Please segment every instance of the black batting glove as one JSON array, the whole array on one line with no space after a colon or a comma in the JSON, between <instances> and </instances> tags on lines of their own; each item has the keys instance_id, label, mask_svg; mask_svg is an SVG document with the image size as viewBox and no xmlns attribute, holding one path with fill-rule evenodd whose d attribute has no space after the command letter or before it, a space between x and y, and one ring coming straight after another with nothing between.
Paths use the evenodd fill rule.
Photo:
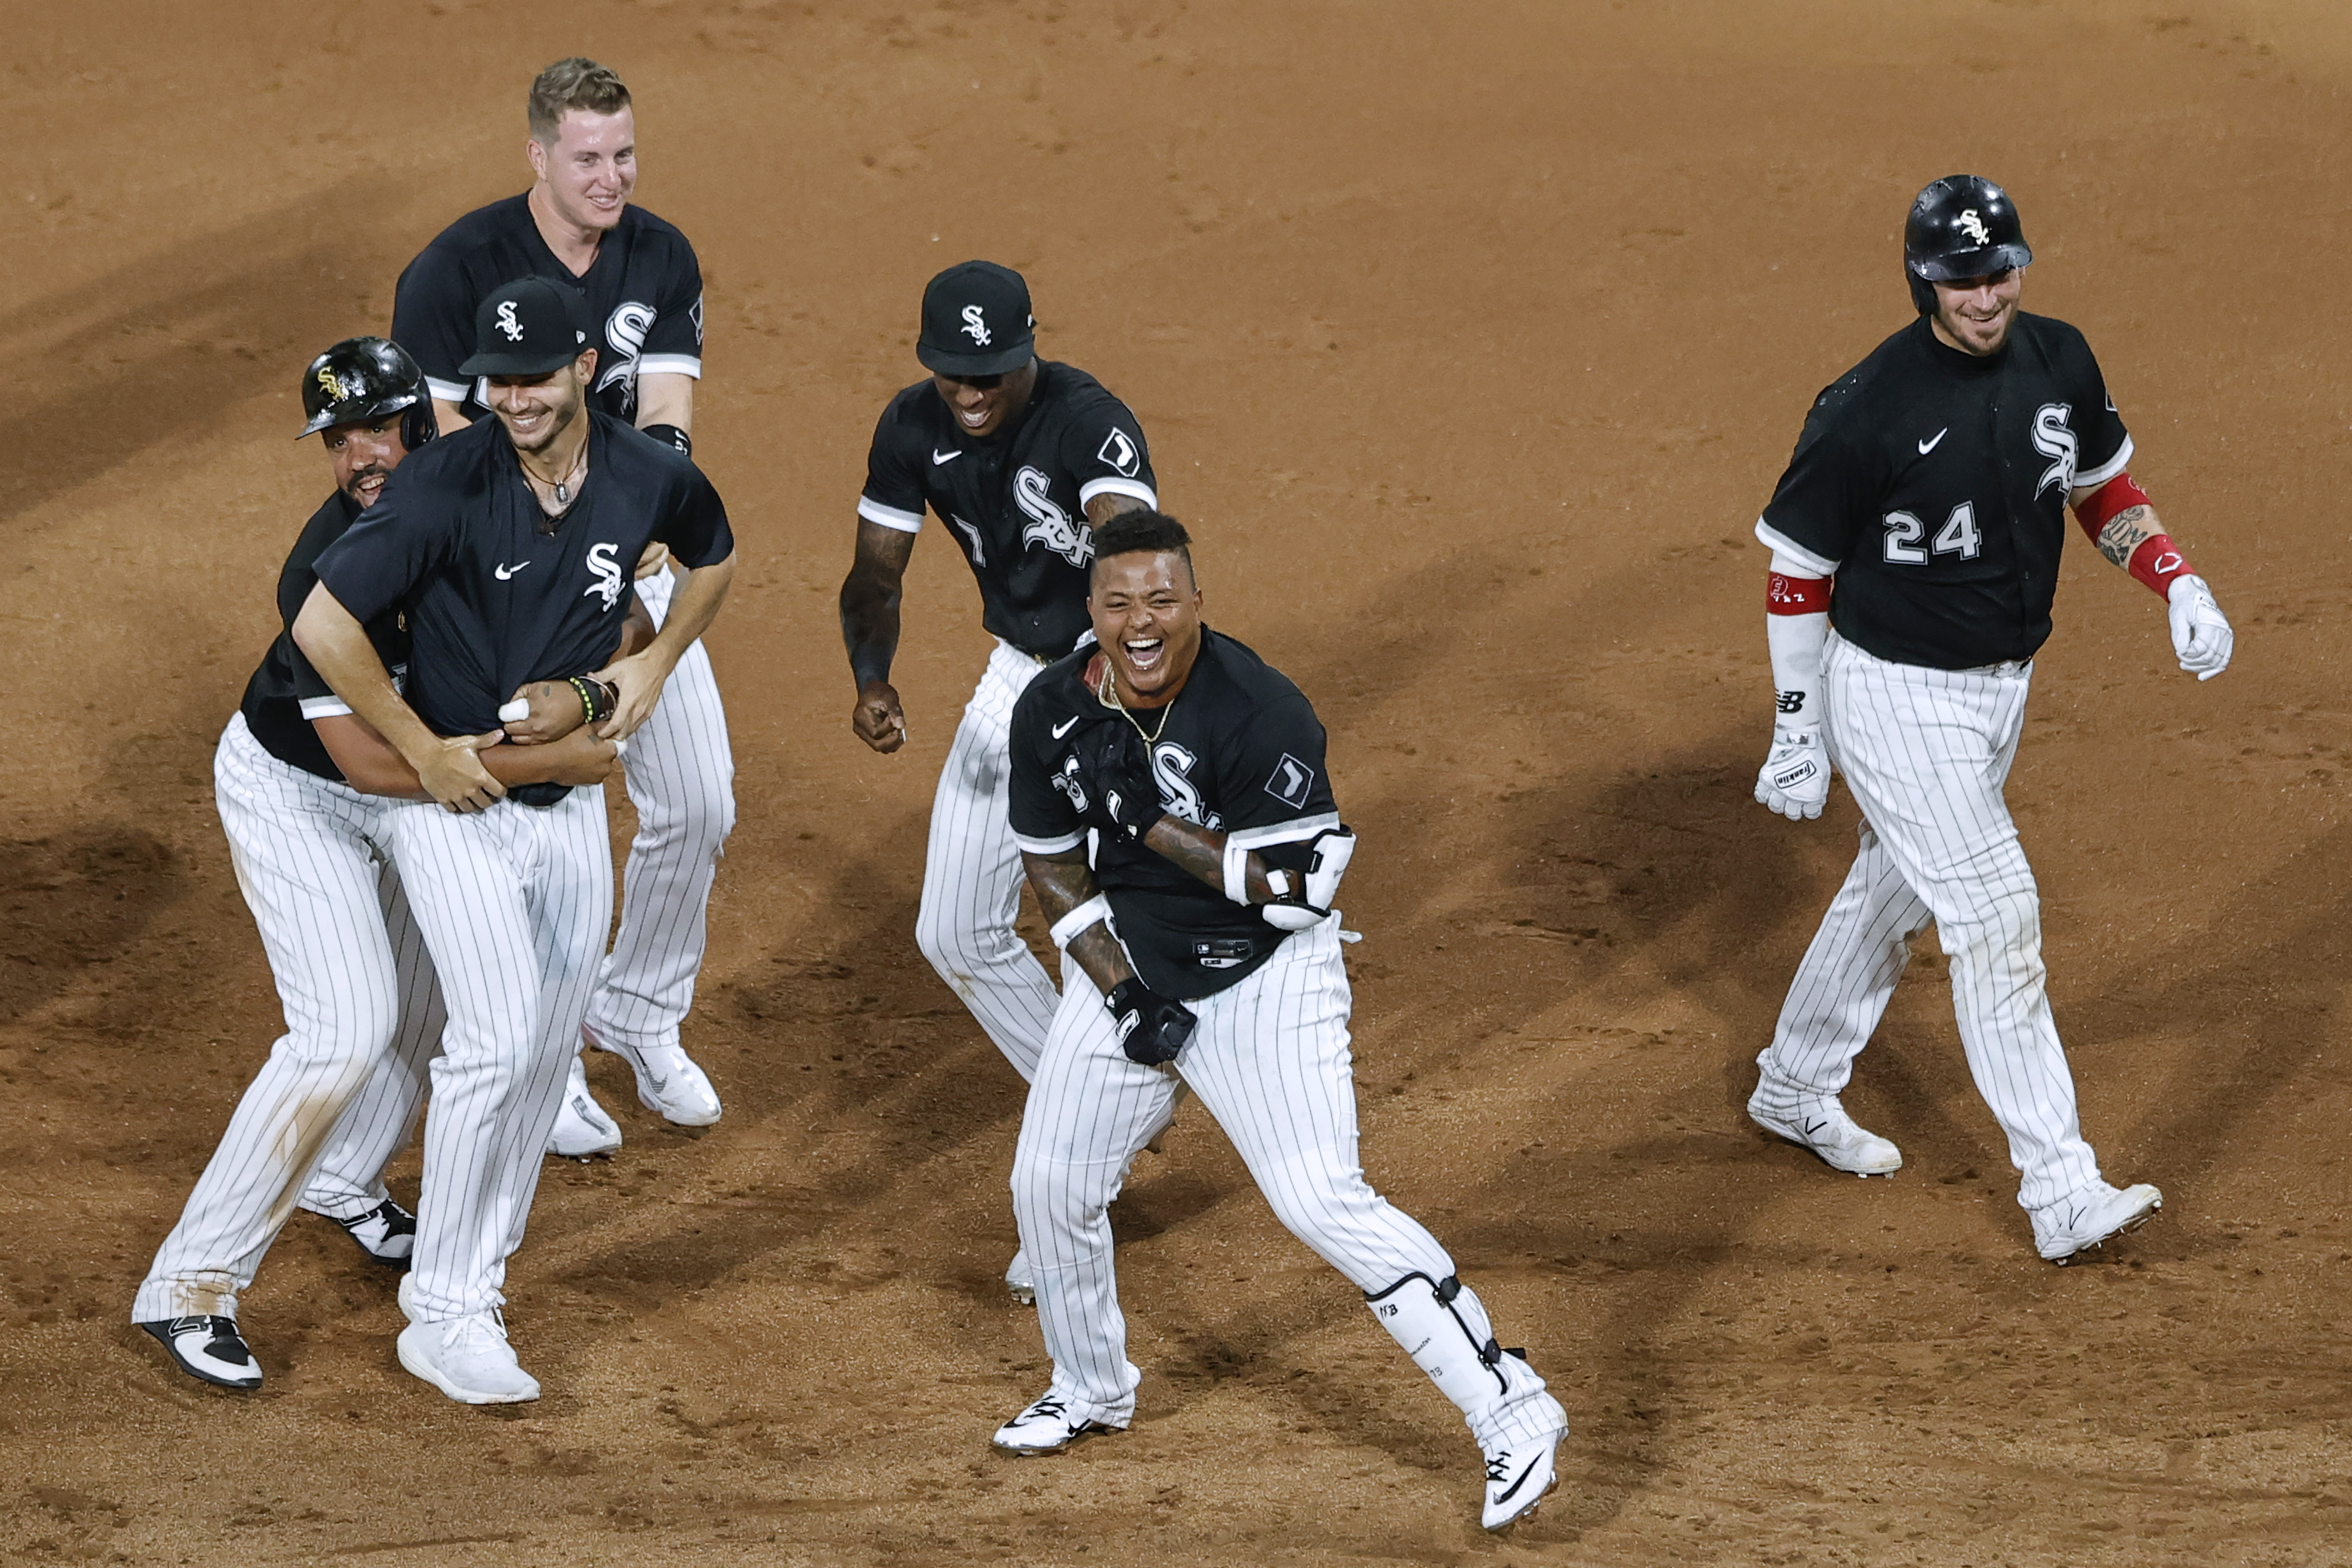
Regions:
<instances>
[{"instance_id":1,"label":"black batting glove","mask_svg":"<svg viewBox=\"0 0 2352 1568\"><path fill-rule=\"evenodd\" d=\"M1139 977L1132 976L1114 988L1105 1001L1111 1012L1123 1051L1130 1060L1144 1066L1159 1066L1174 1061L1189 1042L1199 1022L1195 1014L1180 1001L1153 993Z\"/></svg>"},{"instance_id":2,"label":"black batting glove","mask_svg":"<svg viewBox=\"0 0 2352 1568\"><path fill-rule=\"evenodd\" d=\"M1105 836L1137 843L1165 813L1142 738L1127 722L1098 725L1087 758L1089 790L1094 805L1095 825Z\"/></svg>"}]
</instances>

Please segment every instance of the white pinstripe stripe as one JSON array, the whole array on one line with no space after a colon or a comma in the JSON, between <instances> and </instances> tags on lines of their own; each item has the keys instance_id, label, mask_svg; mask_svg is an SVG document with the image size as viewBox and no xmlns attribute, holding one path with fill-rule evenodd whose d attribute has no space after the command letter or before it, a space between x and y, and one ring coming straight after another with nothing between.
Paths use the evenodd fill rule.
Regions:
<instances>
[{"instance_id":1,"label":"white pinstripe stripe","mask_svg":"<svg viewBox=\"0 0 2352 1568\"><path fill-rule=\"evenodd\" d=\"M414 910L442 982L449 1014L442 1055L433 1062L413 1276L419 1317L429 1322L501 1305L506 1258L520 1244L611 915L612 871L603 790L581 788L544 811L505 800L480 813L459 815L428 803L394 806L388 825Z\"/></svg>"},{"instance_id":2,"label":"white pinstripe stripe","mask_svg":"<svg viewBox=\"0 0 2352 1568\"><path fill-rule=\"evenodd\" d=\"M1796 973L1771 1045L1758 1058L1767 1095L1783 1112L1802 1097L1839 1093L1880 1019L1908 956L1903 939L1934 919L1950 963L1956 1017L1971 1075L2005 1135L2022 1178L2019 1202L2031 1211L2100 1179L2095 1155L2080 1133L2074 1087L2046 997L2037 888L2002 793L2021 738L2032 666L1951 672L1882 661L1832 633L1824 654L1825 741L1866 819L1857 859Z\"/></svg>"},{"instance_id":3,"label":"white pinstripe stripe","mask_svg":"<svg viewBox=\"0 0 2352 1568\"><path fill-rule=\"evenodd\" d=\"M1033 1079L1058 1000L1054 984L1014 928L1024 873L1009 821L1009 727L1014 704L1043 666L1001 642L961 717L935 794L917 924L917 946L1025 1081Z\"/></svg>"},{"instance_id":4,"label":"white pinstripe stripe","mask_svg":"<svg viewBox=\"0 0 2352 1568\"><path fill-rule=\"evenodd\" d=\"M231 719L215 753L216 800L238 881L261 932L288 1027L247 1092L133 1301L133 1322L201 1313L231 1314L331 1139L343 1164L321 1197L341 1214L373 1204L348 1200L381 1190L378 1172L404 1131L415 1103L417 1061L438 1030L430 969L413 943L398 956L386 926L386 904L399 910L397 883L382 862L386 804L281 762L259 745L239 715ZM403 1020L403 995L415 1009Z\"/></svg>"},{"instance_id":5,"label":"white pinstripe stripe","mask_svg":"<svg viewBox=\"0 0 2352 1568\"><path fill-rule=\"evenodd\" d=\"M1361 1171L1349 1022L1352 1005L1335 921L1289 937L1265 966L1236 986L1193 1004L1200 1027L1177 1064L1182 1079L1217 1119L1283 1225L1364 1292L1381 1291L1417 1271L1438 1282L1455 1271L1451 1257L1428 1231L1370 1186ZM1107 1209L1122 1186L1129 1159L1166 1121L1179 1087L1174 1075L1131 1062L1120 1049L1099 990L1072 965L1025 1109L1012 1184L1024 1249L1034 1268L1039 1323L1055 1364L1052 1390L1076 1416L1124 1427L1131 1417L1139 1374L1128 1360ZM1535 1441L1560 1430L1565 1419L1539 1377L1523 1370L1507 1399L1487 1399L1471 1422L1483 1442L1499 1432Z\"/></svg>"},{"instance_id":6,"label":"white pinstripe stripe","mask_svg":"<svg viewBox=\"0 0 2352 1568\"><path fill-rule=\"evenodd\" d=\"M639 821L625 866L620 925L589 1009L588 1020L600 1041L642 1048L677 1047L708 946L707 910L719 857L736 822L733 761L725 712L708 651L698 640L679 660L650 716L631 737L624 761L625 781ZM663 570L639 581L636 589L658 624L666 618L677 580Z\"/></svg>"}]
</instances>

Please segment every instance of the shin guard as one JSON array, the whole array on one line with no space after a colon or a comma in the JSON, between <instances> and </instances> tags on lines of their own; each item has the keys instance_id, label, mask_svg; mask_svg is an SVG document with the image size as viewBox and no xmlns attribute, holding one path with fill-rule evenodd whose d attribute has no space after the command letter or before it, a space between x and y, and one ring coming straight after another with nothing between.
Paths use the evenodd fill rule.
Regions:
<instances>
[{"instance_id":1,"label":"shin guard","mask_svg":"<svg viewBox=\"0 0 2352 1568\"><path fill-rule=\"evenodd\" d=\"M1484 1449L1536 1442L1565 1430L1565 1414L1519 1350L1501 1347L1479 1299L1454 1275L1437 1282L1416 1271L1379 1293L1367 1295L1367 1303L1381 1325L1460 1411Z\"/></svg>"}]
</instances>

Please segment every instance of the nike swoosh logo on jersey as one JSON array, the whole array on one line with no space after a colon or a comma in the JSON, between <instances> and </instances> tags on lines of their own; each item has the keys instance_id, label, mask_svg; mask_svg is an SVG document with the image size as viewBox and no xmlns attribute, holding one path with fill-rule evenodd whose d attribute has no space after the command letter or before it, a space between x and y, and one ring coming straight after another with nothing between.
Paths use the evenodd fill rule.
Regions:
<instances>
[{"instance_id":1,"label":"nike swoosh logo on jersey","mask_svg":"<svg viewBox=\"0 0 2352 1568\"><path fill-rule=\"evenodd\" d=\"M963 455L961 450L953 450L943 453L934 448L930 457L935 465L942 465L954 460Z\"/></svg>"},{"instance_id":2,"label":"nike swoosh logo on jersey","mask_svg":"<svg viewBox=\"0 0 2352 1568\"><path fill-rule=\"evenodd\" d=\"M1948 427L1938 431L1935 436L1917 443L1917 450L1920 455L1925 455L1932 452L1948 432Z\"/></svg>"},{"instance_id":3,"label":"nike swoosh logo on jersey","mask_svg":"<svg viewBox=\"0 0 2352 1568\"><path fill-rule=\"evenodd\" d=\"M513 575L531 563L527 559L511 567L500 564L494 568L494 575L499 581L509 580Z\"/></svg>"},{"instance_id":4,"label":"nike swoosh logo on jersey","mask_svg":"<svg viewBox=\"0 0 2352 1568\"><path fill-rule=\"evenodd\" d=\"M1052 729L1052 737L1057 740L1065 736L1078 721L1078 716L1074 716Z\"/></svg>"}]
</instances>

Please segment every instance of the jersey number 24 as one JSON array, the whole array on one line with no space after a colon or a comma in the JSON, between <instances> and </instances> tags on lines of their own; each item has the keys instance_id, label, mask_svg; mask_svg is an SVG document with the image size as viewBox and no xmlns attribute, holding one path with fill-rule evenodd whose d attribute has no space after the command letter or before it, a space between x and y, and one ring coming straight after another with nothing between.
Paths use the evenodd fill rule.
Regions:
<instances>
[{"instance_id":1,"label":"jersey number 24","mask_svg":"<svg viewBox=\"0 0 2352 1568\"><path fill-rule=\"evenodd\" d=\"M1973 559L1980 553L1981 538L1971 502L1965 501L1955 507L1927 549L1920 547L1926 526L1918 517L1906 510L1885 515L1885 560L1898 564L1928 564L1930 550L1937 554L1956 554L1966 559Z\"/></svg>"}]
</instances>

